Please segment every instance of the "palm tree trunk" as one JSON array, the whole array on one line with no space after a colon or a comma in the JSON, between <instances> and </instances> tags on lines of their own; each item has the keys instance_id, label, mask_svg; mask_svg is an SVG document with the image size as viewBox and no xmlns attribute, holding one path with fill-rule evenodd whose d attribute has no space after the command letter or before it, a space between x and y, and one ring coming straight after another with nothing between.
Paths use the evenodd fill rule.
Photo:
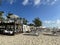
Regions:
<instances>
[{"instance_id":1,"label":"palm tree trunk","mask_svg":"<svg viewBox=\"0 0 60 45\"><path fill-rule=\"evenodd\" d=\"M16 22L14 17L14 30L15 32L16 30L16 23L15 22Z\"/></svg>"}]
</instances>

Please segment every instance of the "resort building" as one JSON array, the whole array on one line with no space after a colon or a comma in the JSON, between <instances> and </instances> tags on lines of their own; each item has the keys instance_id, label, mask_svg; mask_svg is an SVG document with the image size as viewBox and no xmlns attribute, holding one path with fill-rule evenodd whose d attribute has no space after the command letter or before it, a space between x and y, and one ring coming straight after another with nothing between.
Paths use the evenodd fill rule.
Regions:
<instances>
[{"instance_id":1,"label":"resort building","mask_svg":"<svg viewBox=\"0 0 60 45\"><path fill-rule=\"evenodd\" d=\"M12 30L16 32L16 33L19 32L23 32L22 27L23 23L22 25L22 20L17 19L20 18L16 15L12 15L10 16L11 18L10 19L2 21L0 21L0 29L4 29L5 31L5 29L10 30Z\"/></svg>"}]
</instances>

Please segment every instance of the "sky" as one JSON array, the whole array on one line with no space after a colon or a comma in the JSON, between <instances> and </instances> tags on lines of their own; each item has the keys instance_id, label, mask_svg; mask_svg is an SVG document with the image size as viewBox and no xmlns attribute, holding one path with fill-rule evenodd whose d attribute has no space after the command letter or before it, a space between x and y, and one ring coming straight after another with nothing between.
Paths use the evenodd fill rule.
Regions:
<instances>
[{"instance_id":1,"label":"sky","mask_svg":"<svg viewBox=\"0 0 60 45\"><path fill-rule=\"evenodd\" d=\"M43 26L50 27L60 27L60 0L2 0L2 4L0 6L0 11L4 11L5 12L4 15L5 16L10 12L14 14L19 16L20 17L25 18L30 22L28 23L32 23L32 19L33 21L35 17L39 17L43 24Z\"/></svg>"}]
</instances>

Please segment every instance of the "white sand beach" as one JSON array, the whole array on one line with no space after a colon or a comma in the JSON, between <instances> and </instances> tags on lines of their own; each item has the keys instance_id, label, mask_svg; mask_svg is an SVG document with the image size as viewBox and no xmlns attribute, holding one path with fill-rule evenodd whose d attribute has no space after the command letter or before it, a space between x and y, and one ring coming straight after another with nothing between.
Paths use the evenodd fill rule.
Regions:
<instances>
[{"instance_id":1,"label":"white sand beach","mask_svg":"<svg viewBox=\"0 0 60 45\"><path fill-rule=\"evenodd\" d=\"M0 35L0 45L60 45L60 36L52 36L44 35L40 34L39 36L34 36L28 35L18 34L14 36L12 36Z\"/></svg>"}]
</instances>

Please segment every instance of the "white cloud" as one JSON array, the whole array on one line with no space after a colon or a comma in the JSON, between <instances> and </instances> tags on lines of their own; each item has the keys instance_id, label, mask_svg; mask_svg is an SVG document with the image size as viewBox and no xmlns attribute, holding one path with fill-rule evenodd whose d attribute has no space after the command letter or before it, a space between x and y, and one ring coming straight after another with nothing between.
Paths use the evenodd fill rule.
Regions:
<instances>
[{"instance_id":1,"label":"white cloud","mask_svg":"<svg viewBox=\"0 0 60 45\"><path fill-rule=\"evenodd\" d=\"M43 22L45 23L50 24L48 23L53 24L60 24L60 20L58 19L53 21L51 20L47 20Z\"/></svg>"},{"instance_id":2,"label":"white cloud","mask_svg":"<svg viewBox=\"0 0 60 45\"><path fill-rule=\"evenodd\" d=\"M12 4L17 0L6 0L11 4Z\"/></svg>"},{"instance_id":3,"label":"white cloud","mask_svg":"<svg viewBox=\"0 0 60 45\"><path fill-rule=\"evenodd\" d=\"M48 25L47 26L49 27L50 26L54 27L53 26L57 27L55 26L60 26L60 19L55 20L54 21L52 20L47 20L43 22L44 26Z\"/></svg>"},{"instance_id":4,"label":"white cloud","mask_svg":"<svg viewBox=\"0 0 60 45\"><path fill-rule=\"evenodd\" d=\"M46 4L50 5L54 5L58 0L23 0L22 5L27 6L25 5L29 5L40 6L40 4L46 5ZM6 0L11 4L12 4L16 2L17 1L19 0Z\"/></svg>"},{"instance_id":5,"label":"white cloud","mask_svg":"<svg viewBox=\"0 0 60 45\"><path fill-rule=\"evenodd\" d=\"M52 22L47 20L45 21L43 22L47 24L51 23Z\"/></svg>"},{"instance_id":6,"label":"white cloud","mask_svg":"<svg viewBox=\"0 0 60 45\"><path fill-rule=\"evenodd\" d=\"M59 0L23 0L22 4L25 6L26 5L28 5L39 6L42 4L43 5L53 5ZM11 3L13 2L12 0Z\"/></svg>"},{"instance_id":7,"label":"white cloud","mask_svg":"<svg viewBox=\"0 0 60 45\"><path fill-rule=\"evenodd\" d=\"M58 19L57 18L56 24L60 24L60 20Z\"/></svg>"},{"instance_id":8,"label":"white cloud","mask_svg":"<svg viewBox=\"0 0 60 45\"><path fill-rule=\"evenodd\" d=\"M44 3L41 4L46 5L53 5L59 0L45 0L41 1Z\"/></svg>"},{"instance_id":9,"label":"white cloud","mask_svg":"<svg viewBox=\"0 0 60 45\"><path fill-rule=\"evenodd\" d=\"M13 4L14 0L10 0L10 4Z\"/></svg>"},{"instance_id":10,"label":"white cloud","mask_svg":"<svg viewBox=\"0 0 60 45\"><path fill-rule=\"evenodd\" d=\"M34 4L35 6L40 5L41 1L42 0L34 0Z\"/></svg>"},{"instance_id":11,"label":"white cloud","mask_svg":"<svg viewBox=\"0 0 60 45\"><path fill-rule=\"evenodd\" d=\"M50 2L50 0L45 0L48 2Z\"/></svg>"},{"instance_id":12,"label":"white cloud","mask_svg":"<svg viewBox=\"0 0 60 45\"><path fill-rule=\"evenodd\" d=\"M51 5L54 5L57 1L58 0L53 0L51 3Z\"/></svg>"},{"instance_id":13,"label":"white cloud","mask_svg":"<svg viewBox=\"0 0 60 45\"><path fill-rule=\"evenodd\" d=\"M28 4L29 0L24 0L22 3L24 6Z\"/></svg>"}]
</instances>

